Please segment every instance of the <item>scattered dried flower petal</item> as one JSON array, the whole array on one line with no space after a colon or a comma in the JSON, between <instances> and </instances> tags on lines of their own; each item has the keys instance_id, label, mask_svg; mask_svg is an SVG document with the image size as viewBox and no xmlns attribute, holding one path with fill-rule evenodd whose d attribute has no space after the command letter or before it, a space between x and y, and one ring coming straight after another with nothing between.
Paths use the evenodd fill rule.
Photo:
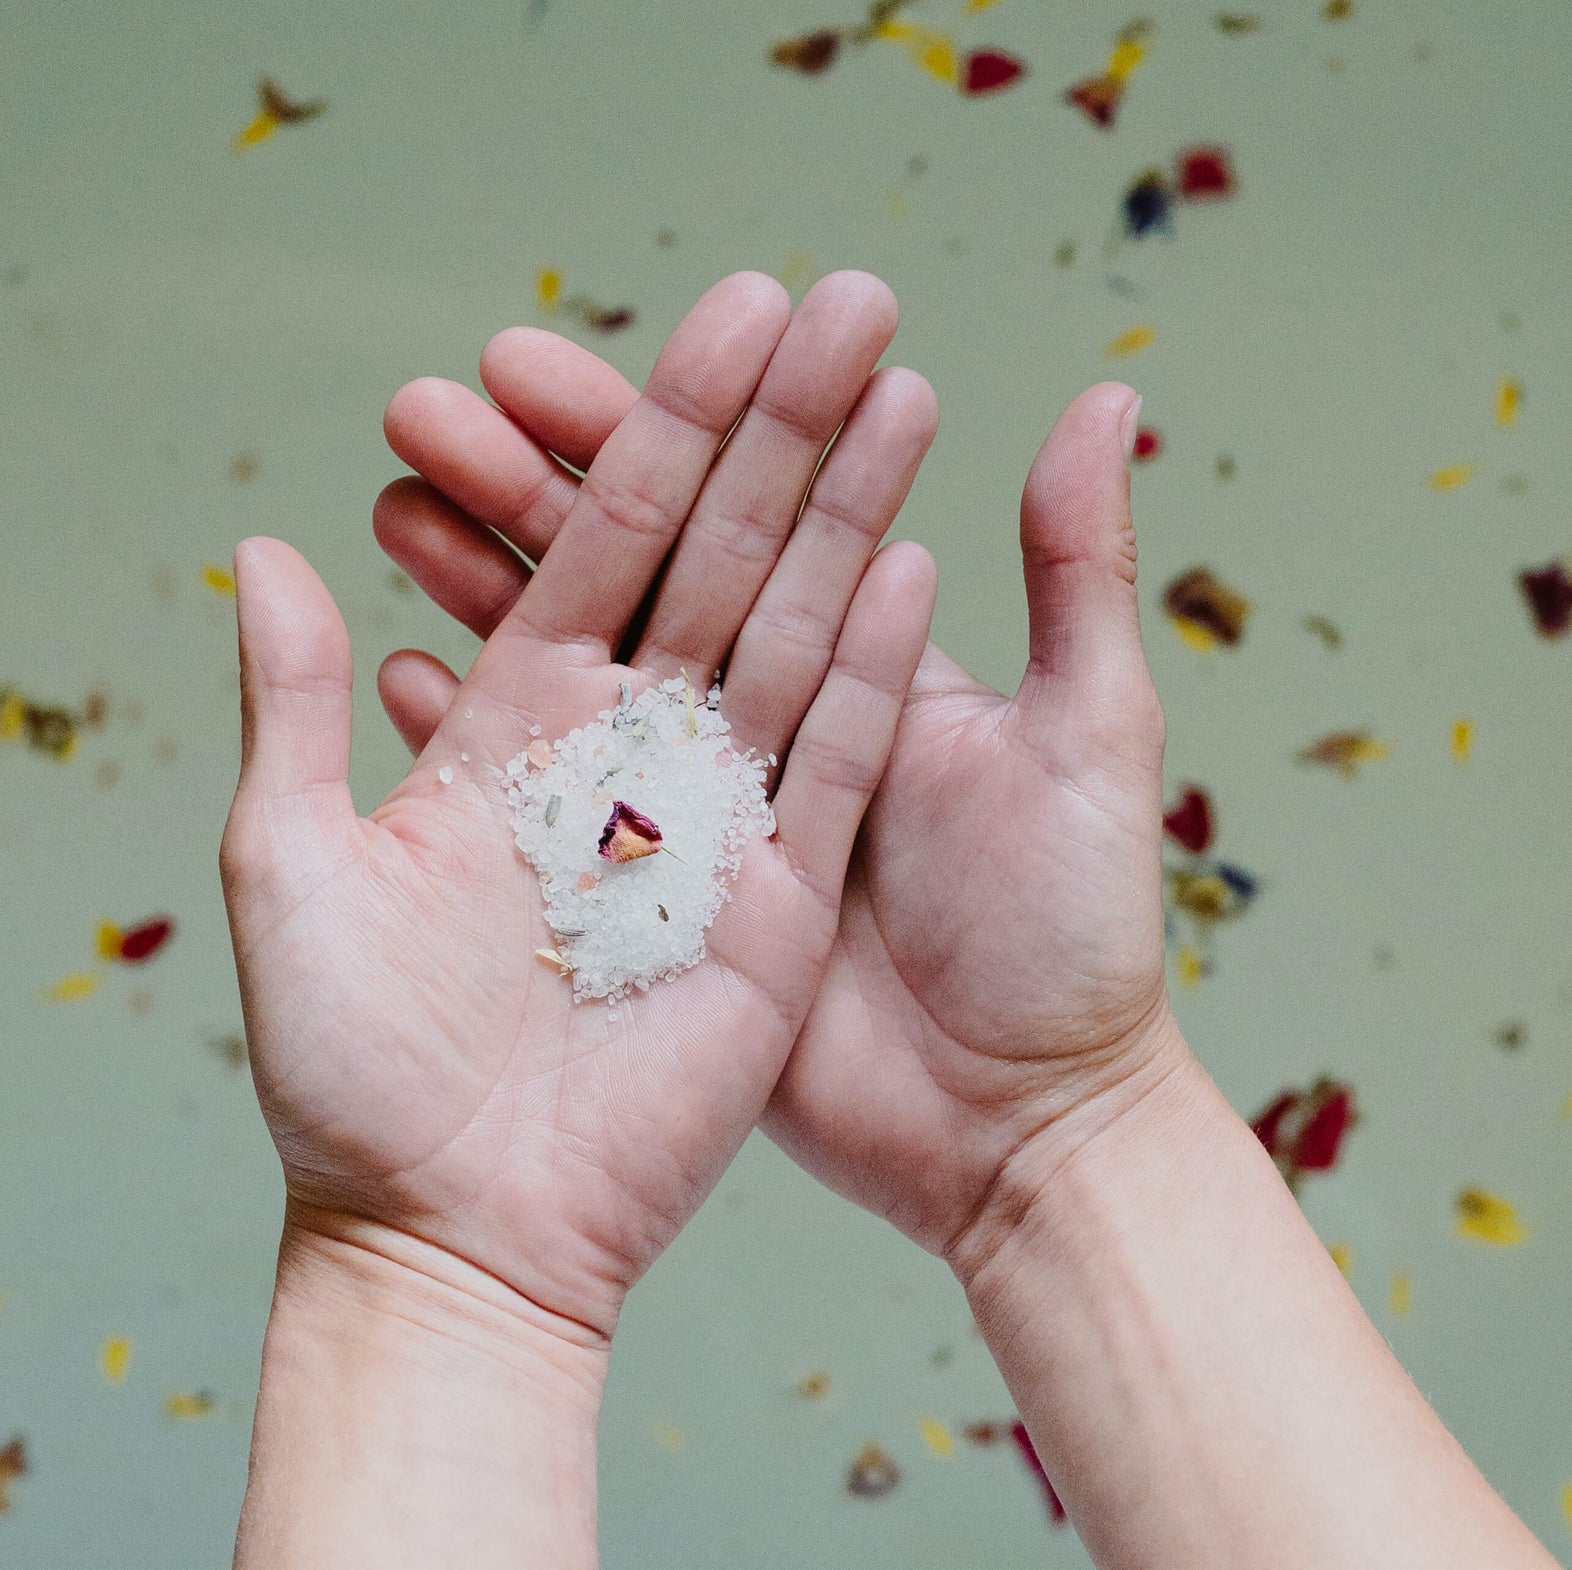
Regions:
<instances>
[{"instance_id":1,"label":"scattered dried flower petal","mask_svg":"<svg viewBox=\"0 0 1572 1570\"><path fill-rule=\"evenodd\" d=\"M1251 1127L1292 1190L1296 1192L1303 1174L1330 1171L1339 1159L1346 1136L1359 1121L1352 1087L1347 1084L1323 1075L1304 1091L1289 1089L1278 1096L1254 1120Z\"/></svg>"},{"instance_id":2,"label":"scattered dried flower petal","mask_svg":"<svg viewBox=\"0 0 1572 1570\"><path fill-rule=\"evenodd\" d=\"M100 976L91 972L79 972L66 975L52 985L44 994L45 1001L62 1002L78 1001L94 995L100 986Z\"/></svg>"},{"instance_id":3,"label":"scattered dried flower petal","mask_svg":"<svg viewBox=\"0 0 1572 1570\"><path fill-rule=\"evenodd\" d=\"M1305 617L1302 624L1305 630L1320 638L1326 648L1334 651L1341 648L1343 640L1342 634L1338 626L1327 617L1316 614L1310 614Z\"/></svg>"},{"instance_id":4,"label":"scattered dried flower petal","mask_svg":"<svg viewBox=\"0 0 1572 1570\"><path fill-rule=\"evenodd\" d=\"M153 916L119 935L118 948L113 958L129 963L143 963L154 957L171 939L175 930L174 918L166 916ZM100 928L100 943L104 937Z\"/></svg>"},{"instance_id":5,"label":"scattered dried flower petal","mask_svg":"<svg viewBox=\"0 0 1572 1570\"><path fill-rule=\"evenodd\" d=\"M1066 103L1081 110L1093 123L1103 129L1111 129L1115 124L1126 87L1125 81L1104 75L1085 78L1067 90L1065 96Z\"/></svg>"},{"instance_id":6,"label":"scattered dried flower petal","mask_svg":"<svg viewBox=\"0 0 1572 1570\"><path fill-rule=\"evenodd\" d=\"M1188 785L1183 788L1177 802L1165 811L1163 822L1165 831L1186 850L1197 855L1204 853L1211 845L1216 829L1209 795L1198 786Z\"/></svg>"},{"instance_id":7,"label":"scattered dried flower petal","mask_svg":"<svg viewBox=\"0 0 1572 1570\"><path fill-rule=\"evenodd\" d=\"M236 584L232 572L217 563L203 563L201 570L201 577L204 584L210 591L223 597L233 598L236 594Z\"/></svg>"},{"instance_id":8,"label":"scattered dried flower petal","mask_svg":"<svg viewBox=\"0 0 1572 1570\"><path fill-rule=\"evenodd\" d=\"M165 1415L172 1420L191 1420L200 1418L210 1413L215 1404L213 1396L206 1392L173 1393L165 1401Z\"/></svg>"},{"instance_id":9,"label":"scattered dried flower petal","mask_svg":"<svg viewBox=\"0 0 1572 1570\"><path fill-rule=\"evenodd\" d=\"M18 1435L12 1437L6 1444L0 1447L0 1514L8 1513L10 1506L10 1484L28 1475L29 1465L25 1443L22 1437Z\"/></svg>"},{"instance_id":10,"label":"scattered dried flower petal","mask_svg":"<svg viewBox=\"0 0 1572 1570\"><path fill-rule=\"evenodd\" d=\"M1111 357L1125 357L1138 352L1148 346L1156 339L1156 328L1145 324L1132 327L1108 343L1105 352Z\"/></svg>"},{"instance_id":11,"label":"scattered dried flower petal","mask_svg":"<svg viewBox=\"0 0 1572 1570\"><path fill-rule=\"evenodd\" d=\"M928 1414L921 1414L919 1418L919 1429L924 1442L932 1453L939 1458L947 1458L952 1454L954 1446L953 1437L948 1427L938 1419Z\"/></svg>"},{"instance_id":12,"label":"scattered dried flower petal","mask_svg":"<svg viewBox=\"0 0 1572 1570\"><path fill-rule=\"evenodd\" d=\"M599 853L602 858L620 864L652 855L661 849L662 833L651 819L621 801L613 801L613 809L599 840Z\"/></svg>"},{"instance_id":13,"label":"scattered dried flower petal","mask_svg":"<svg viewBox=\"0 0 1572 1570\"><path fill-rule=\"evenodd\" d=\"M1128 187L1122 200L1123 221L1126 233L1134 240L1156 230L1168 230L1170 226L1172 192L1161 170L1147 169Z\"/></svg>"},{"instance_id":14,"label":"scattered dried flower petal","mask_svg":"<svg viewBox=\"0 0 1572 1570\"><path fill-rule=\"evenodd\" d=\"M1519 574L1518 581L1520 589L1528 603L1538 634L1546 639L1563 637L1572 626L1572 581L1564 561L1553 561L1538 569L1526 569Z\"/></svg>"},{"instance_id":15,"label":"scattered dried flower petal","mask_svg":"<svg viewBox=\"0 0 1572 1570\"><path fill-rule=\"evenodd\" d=\"M1178 623L1187 623L1200 628L1213 639L1228 646L1235 646L1240 642L1251 608L1250 600L1223 583L1209 567L1201 566L1191 569L1169 583L1164 594L1164 609Z\"/></svg>"},{"instance_id":16,"label":"scattered dried flower petal","mask_svg":"<svg viewBox=\"0 0 1572 1570\"><path fill-rule=\"evenodd\" d=\"M133 1343L126 1337L113 1337L105 1341L100 1349L99 1364L101 1375L107 1383L115 1385L123 1384L128 1376Z\"/></svg>"},{"instance_id":17,"label":"scattered dried flower petal","mask_svg":"<svg viewBox=\"0 0 1572 1570\"><path fill-rule=\"evenodd\" d=\"M795 1388L798 1396L805 1400L821 1401L827 1398L831 1385L831 1377L827 1372L816 1371L805 1376L798 1381Z\"/></svg>"},{"instance_id":18,"label":"scattered dried flower petal","mask_svg":"<svg viewBox=\"0 0 1572 1570\"><path fill-rule=\"evenodd\" d=\"M1351 1279L1354 1259L1352 1247L1345 1242L1335 1241L1328 1246L1328 1253L1345 1279Z\"/></svg>"},{"instance_id":19,"label":"scattered dried flower petal","mask_svg":"<svg viewBox=\"0 0 1572 1570\"><path fill-rule=\"evenodd\" d=\"M1363 764L1385 760L1391 755L1390 745L1375 738L1371 732L1362 730L1330 733L1309 744L1298 753L1298 761L1307 765L1319 765L1334 769L1345 779L1356 779Z\"/></svg>"},{"instance_id":20,"label":"scattered dried flower petal","mask_svg":"<svg viewBox=\"0 0 1572 1570\"><path fill-rule=\"evenodd\" d=\"M825 28L791 39L778 40L771 48L770 57L774 64L807 75L817 75L827 71L839 56L842 43L842 34L838 29Z\"/></svg>"},{"instance_id":21,"label":"scattered dried flower petal","mask_svg":"<svg viewBox=\"0 0 1572 1570\"><path fill-rule=\"evenodd\" d=\"M984 48L972 52L966 58L960 81L961 91L969 97L999 92L1015 84L1026 74L1025 63L1003 50Z\"/></svg>"},{"instance_id":22,"label":"scattered dried flower petal","mask_svg":"<svg viewBox=\"0 0 1572 1570\"><path fill-rule=\"evenodd\" d=\"M847 1492L855 1497L872 1499L885 1496L896 1488L901 1480L901 1473L893 1459L876 1441L869 1441L855 1458L849 1470L846 1483Z\"/></svg>"},{"instance_id":23,"label":"scattered dried flower petal","mask_svg":"<svg viewBox=\"0 0 1572 1570\"><path fill-rule=\"evenodd\" d=\"M1441 467L1433 472L1428 482L1431 489L1444 492L1459 489L1470 481L1476 471L1476 465L1469 463L1457 463Z\"/></svg>"},{"instance_id":24,"label":"scattered dried flower petal","mask_svg":"<svg viewBox=\"0 0 1572 1570\"><path fill-rule=\"evenodd\" d=\"M1217 30L1228 36L1243 36L1258 31L1262 25L1262 20L1258 15L1241 13L1220 12L1215 14L1213 21Z\"/></svg>"},{"instance_id":25,"label":"scattered dried flower petal","mask_svg":"<svg viewBox=\"0 0 1572 1570\"><path fill-rule=\"evenodd\" d=\"M1162 435L1155 428L1142 427L1137 430L1132 449L1131 457L1134 462L1143 463L1151 461L1161 454L1163 443Z\"/></svg>"},{"instance_id":26,"label":"scattered dried flower petal","mask_svg":"<svg viewBox=\"0 0 1572 1570\"><path fill-rule=\"evenodd\" d=\"M1393 1313L1400 1317L1407 1317L1411 1311L1412 1301L1412 1285L1409 1273L1402 1270L1394 1270L1391 1277L1389 1293L1389 1305Z\"/></svg>"},{"instance_id":27,"label":"scattered dried flower petal","mask_svg":"<svg viewBox=\"0 0 1572 1570\"><path fill-rule=\"evenodd\" d=\"M1067 1522L1067 1514L1044 1468L1023 1422L1017 1420L1012 1424L1011 1437L1022 1459L1038 1482L1042 1491L1051 1522L1057 1527Z\"/></svg>"},{"instance_id":28,"label":"scattered dried flower petal","mask_svg":"<svg viewBox=\"0 0 1572 1570\"><path fill-rule=\"evenodd\" d=\"M1225 199L1235 195L1237 182L1229 151L1224 147L1209 145L1196 145L1178 152L1175 159L1175 188L1180 199L1188 201L1204 201Z\"/></svg>"},{"instance_id":29,"label":"scattered dried flower petal","mask_svg":"<svg viewBox=\"0 0 1572 1570\"><path fill-rule=\"evenodd\" d=\"M1523 400L1523 386L1516 378L1504 377L1498 385L1495 407L1495 423L1502 428L1511 428L1516 422Z\"/></svg>"},{"instance_id":30,"label":"scattered dried flower petal","mask_svg":"<svg viewBox=\"0 0 1572 1570\"><path fill-rule=\"evenodd\" d=\"M1532 1233L1518 1217L1514 1206L1504 1198L1481 1188L1470 1187L1460 1191L1455 1200L1456 1231L1458 1236L1500 1247L1516 1246L1525 1242Z\"/></svg>"},{"instance_id":31,"label":"scattered dried flower petal","mask_svg":"<svg viewBox=\"0 0 1572 1570\"><path fill-rule=\"evenodd\" d=\"M1454 761L1460 764L1465 764L1470 761L1472 749L1474 729L1472 722L1465 718L1459 718L1453 722L1450 735L1450 750Z\"/></svg>"},{"instance_id":32,"label":"scattered dried flower petal","mask_svg":"<svg viewBox=\"0 0 1572 1570\"><path fill-rule=\"evenodd\" d=\"M1492 1034L1496 1044L1504 1050L1511 1051L1520 1050L1527 1042L1527 1025L1521 1021L1508 1021L1496 1027Z\"/></svg>"}]
</instances>

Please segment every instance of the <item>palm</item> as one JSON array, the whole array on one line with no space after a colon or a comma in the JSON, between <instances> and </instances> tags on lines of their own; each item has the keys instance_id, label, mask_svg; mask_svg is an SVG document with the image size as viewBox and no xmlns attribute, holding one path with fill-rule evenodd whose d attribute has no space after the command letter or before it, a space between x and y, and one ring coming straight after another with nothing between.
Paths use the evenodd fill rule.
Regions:
<instances>
[{"instance_id":1,"label":"palm","mask_svg":"<svg viewBox=\"0 0 1572 1570\"><path fill-rule=\"evenodd\" d=\"M671 339L641 403L591 469L562 528L557 551L495 628L466 680L452 692L409 776L367 820L348 805L348 637L325 589L299 556L274 542L251 542L237 554L246 742L241 782L225 839L226 884L258 1089L296 1200L408 1230L473 1262L552 1311L609 1332L621 1296L704 1197L759 1115L823 974L855 830L882 769L927 627L932 565L914 547L883 553L876 562L828 564L798 519L805 489L845 492L836 509L884 508L853 419L828 460L822 455L878 356L883 288L853 277L825 289L826 314L858 329L826 346L800 318L789 328L779 286L742 277L716 287ZM751 842L696 968L614 1004L573 1004L567 981L531 956L551 941L537 878L516 851L500 771L537 729L550 742L681 665L701 681L726 662L725 717L787 759L773 796L777 834ZM754 603L800 602L810 588L823 606L821 642L779 640L780 618L753 615ZM824 407L783 452L764 408L806 381ZM749 556L716 550L721 521L739 517L744 497L760 534ZM611 662L663 563L667 572L630 665ZM922 400L900 395L920 450Z\"/></svg>"}]
</instances>

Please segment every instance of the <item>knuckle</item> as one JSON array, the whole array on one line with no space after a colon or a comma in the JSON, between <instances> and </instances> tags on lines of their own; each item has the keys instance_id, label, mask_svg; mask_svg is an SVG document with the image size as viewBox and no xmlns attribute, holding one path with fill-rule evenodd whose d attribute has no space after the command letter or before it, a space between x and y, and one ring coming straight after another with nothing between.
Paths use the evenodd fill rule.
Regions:
<instances>
[{"instance_id":1,"label":"knuckle","mask_svg":"<svg viewBox=\"0 0 1572 1570\"><path fill-rule=\"evenodd\" d=\"M603 516L618 530L640 539L664 538L673 531L668 509L657 495L637 481L609 481L594 478L593 474L584 483L584 489Z\"/></svg>"}]
</instances>

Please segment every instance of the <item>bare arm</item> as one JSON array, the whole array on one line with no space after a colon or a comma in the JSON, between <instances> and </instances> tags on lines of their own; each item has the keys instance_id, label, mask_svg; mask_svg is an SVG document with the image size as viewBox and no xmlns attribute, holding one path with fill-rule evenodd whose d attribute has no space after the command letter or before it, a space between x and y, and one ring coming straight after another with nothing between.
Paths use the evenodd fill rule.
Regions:
<instances>
[{"instance_id":1,"label":"bare arm","mask_svg":"<svg viewBox=\"0 0 1572 1570\"><path fill-rule=\"evenodd\" d=\"M1298 1208L1260 1144L1174 1035L1154 1059L1164 1067L1104 1126L1056 1127L1007 1165L991 1205L954 1261L983 1331L1059 1492L1100 1570L1261 1570L1265 1567L1551 1570L1554 1562L1475 1468L1403 1371Z\"/></svg>"}]
</instances>

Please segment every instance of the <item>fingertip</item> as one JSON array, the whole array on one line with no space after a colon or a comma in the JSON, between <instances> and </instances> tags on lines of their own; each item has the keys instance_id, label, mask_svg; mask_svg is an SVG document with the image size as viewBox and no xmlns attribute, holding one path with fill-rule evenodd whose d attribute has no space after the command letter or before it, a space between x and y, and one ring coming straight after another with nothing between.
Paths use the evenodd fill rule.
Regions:
<instances>
[{"instance_id":1,"label":"fingertip","mask_svg":"<svg viewBox=\"0 0 1572 1570\"><path fill-rule=\"evenodd\" d=\"M413 467L419 467L411 455L417 452L421 437L453 404L456 398L473 398L474 394L458 384L437 376L424 376L407 383L396 391L384 410L383 421L384 436L396 456Z\"/></svg>"},{"instance_id":2,"label":"fingertip","mask_svg":"<svg viewBox=\"0 0 1572 1570\"><path fill-rule=\"evenodd\" d=\"M940 410L937 395L926 377L909 367L895 366L877 370L872 380L886 395L896 400L907 417L917 426L924 438L925 448L936 437L940 421Z\"/></svg>"},{"instance_id":3,"label":"fingertip","mask_svg":"<svg viewBox=\"0 0 1572 1570\"><path fill-rule=\"evenodd\" d=\"M838 269L818 279L807 292L798 311L832 302L838 309L847 310L878 324L887 337L893 337L899 321L899 305L896 295L889 285L875 274L859 269Z\"/></svg>"}]
</instances>

